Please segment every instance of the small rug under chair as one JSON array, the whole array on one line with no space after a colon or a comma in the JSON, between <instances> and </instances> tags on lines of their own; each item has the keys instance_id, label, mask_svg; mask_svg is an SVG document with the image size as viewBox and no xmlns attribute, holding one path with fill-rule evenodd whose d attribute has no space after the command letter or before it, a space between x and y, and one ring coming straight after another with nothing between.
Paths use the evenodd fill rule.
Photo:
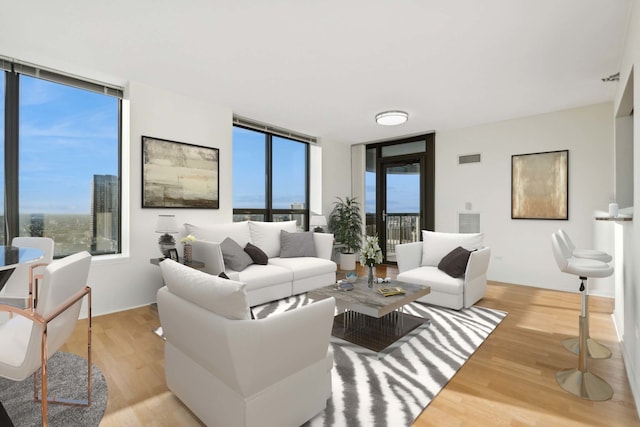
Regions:
<instances>
[{"instance_id":1,"label":"small rug under chair","mask_svg":"<svg viewBox=\"0 0 640 427\"><path fill-rule=\"evenodd\" d=\"M55 404L48 404L48 421L50 427L98 427L106 409L108 391L106 381L103 374L97 366L92 364L92 404L88 407L74 406ZM87 393L87 359L75 354L58 351L48 361L48 384L50 397L81 400L86 399ZM0 399L13 424L17 427L41 426L41 403L33 400L33 376L21 381L13 381L0 377Z\"/></svg>"},{"instance_id":2,"label":"small rug under chair","mask_svg":"<svg viewBox=\"0 0 640 427\"><path fill-rule=\"evenodd\" d=\"M442 389L506 316L505 312L474 306L459 311L416 303L405 306L405 312L431 320L429 325L385 357L379 359L371 351L334 337L330 340L335 362L332 372L332 396L328 402L326 410L308 422L304 427L329 426L409 426ZM305 294L258 306L252 309L255 318L262 318L311 303Z\"/></svg>"}]
</instances>

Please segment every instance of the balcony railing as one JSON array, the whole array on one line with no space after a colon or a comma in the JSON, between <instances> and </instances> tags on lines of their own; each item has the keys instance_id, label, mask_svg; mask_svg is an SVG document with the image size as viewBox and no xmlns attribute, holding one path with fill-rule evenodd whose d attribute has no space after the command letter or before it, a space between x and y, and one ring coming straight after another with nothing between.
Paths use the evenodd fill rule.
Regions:
<instances>
[{"instance_id":1,"label":"balcony railing","mask_svg":"<svg viewBox=\"0 0 640 427\"><path fill-rule=\"evenodd\" d=\"M396 262L395 246L399 244L406 243L415 242L420 240L420 217L418 213L393 213L386 216L386 235L387 239L385 243L386 247L386 260L392 262ZM367 235L375 235L377 231L376 226L375 214L366 214L366 231Z\"/></svg>"}]
</instances>

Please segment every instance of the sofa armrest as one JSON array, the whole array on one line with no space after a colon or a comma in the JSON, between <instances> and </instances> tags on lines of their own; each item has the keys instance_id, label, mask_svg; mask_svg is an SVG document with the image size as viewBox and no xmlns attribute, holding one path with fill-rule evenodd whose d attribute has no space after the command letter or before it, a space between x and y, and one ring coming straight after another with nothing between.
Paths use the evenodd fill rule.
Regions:
<instances>
[{"instance_id":1,"label":"sofa armrest","mask_svg":"<svg viewBox=\"0 0 640 427\"><path fill-rule=\"evenodd\" d=\"M238 340L231 340L238 382L245 396L251 395L284 378L314 364L325 366L335 310L335 298L329 298L263 319L250 321L251 333L245 330L236 334L230 331ZM246 322L242 325L237 324L242 330L247 326Z\"/></svg>"},{"instance_id":2,"label":"sofa armrest","mask_svg":"<svg viewBox=\"0 0 640 427\"><path fill-rule=\"evenodd\" d=\"M411 242L413 243L400 244L395 246L398 272L401 273L421 266L422 256L422 252L423 242Z\"/></svg>"},{"instance_id":3,"label":"sofa armrest","mask_svg":"<svg viewBox=\"0 0 640 427\"><path fill-rule=\"evenodd\" d=\"M464 284L463 307L468 308L485 296L487 289L487 279L486 275L489 263L491 251L487 246L471 253L468 261L464 279Z\"/></svg>"},{"instance_id":4,"label":"sofa armrest","mask_svg":"<svg viewBox=\"0 0 640 427\"><path fill-rule=\"evenodd\" d=\"M316 256L320 258L331 260L332 253L333 249L334 235L330 233L313 233Z\"/></svg>"},{"instance_id":5,"label":"sofa armrest","mask_svg":"<svg viewBox=\"0 0 640 427\"><path fill-rule=\"evenodd\" d=\"M204 271L210 274L217 275L225 271L224 262L219 242L213 242L201 240L197 240L192 243L192 255L194 260L201 261L205 263Z\"/></svg>"},{"instance_id":6,"label":"sofa armrest","mask_svg":"<svg viewBox=\"0 0 640 427\"><path fill-rule=\"evenodd\" d=\"M483 275L486 275L488 268L490 257L491 252L489 247L485 247L475 251L470 254L465 274L465 281L469 282L470 281Z\"/></svg>"}]
</instances>

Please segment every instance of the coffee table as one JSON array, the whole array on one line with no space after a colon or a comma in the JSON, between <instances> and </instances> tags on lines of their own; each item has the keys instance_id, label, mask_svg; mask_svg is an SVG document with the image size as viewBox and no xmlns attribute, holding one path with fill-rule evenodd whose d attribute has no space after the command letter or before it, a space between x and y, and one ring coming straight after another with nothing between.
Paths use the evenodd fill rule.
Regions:
<instances>
[{"instance_id":1,"label":"coffee table","mask_svg":"<svg viewBox=\"0 0 640 427\"><path fill-rule=\"evenodd\" d=\"M394 344L402 343L413 336L413 331L422 326L428 326L428 319L412 315L404 312L403 307L407 304L430 293L430 287L410 283L393 281L389 283L374 284L372 288L368 288L366 276L355 281L353 290L346 291L338 289L337 285L330 285L307 292L309 298L318 300L330 297L335 297L339 313L334 319L332 335L378 353L378 356L384 356L397 348ZM386 297L377 292L379 287L403 287L405 294Z\"/></svg>"}]
</instances>

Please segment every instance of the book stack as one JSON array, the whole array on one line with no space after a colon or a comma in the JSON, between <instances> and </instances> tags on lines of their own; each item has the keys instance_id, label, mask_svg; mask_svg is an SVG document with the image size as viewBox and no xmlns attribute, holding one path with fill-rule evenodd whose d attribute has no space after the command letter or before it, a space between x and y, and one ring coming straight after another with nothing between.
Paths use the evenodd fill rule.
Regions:
<instances>
[{"instance_id":1,"label":"book stack","mask_svg":"<svg viewBox=\"0 0 640 427\"><path fill-rule=\"evenodd\" d=\"M405 292L403 288L399 287L381 287L383 288L378 288L378 292L382 295L386 297L387 297L395 295L400 295L405 294Z\"/></svg>"}]
</instances>

